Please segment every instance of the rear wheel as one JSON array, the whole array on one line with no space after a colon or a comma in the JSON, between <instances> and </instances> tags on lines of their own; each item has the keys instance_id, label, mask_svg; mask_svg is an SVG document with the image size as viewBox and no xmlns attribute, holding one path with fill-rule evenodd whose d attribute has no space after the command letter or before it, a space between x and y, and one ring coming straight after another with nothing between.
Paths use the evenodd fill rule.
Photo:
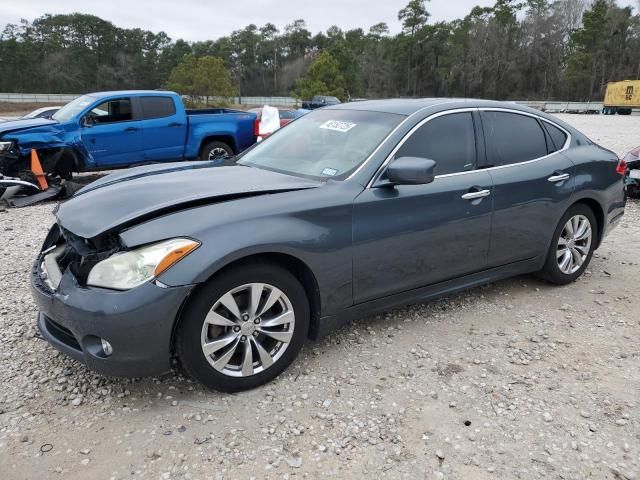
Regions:
<instances>
[{"instance_id":1,"label":"rear wheel","mask_svg":"<svg viewBox=\"0 0 640 480\"><path fill-rule=\"evenodd\" d=\"M223 142L219 141L213 141L206 144L202 149L200 153L200 160L213 160L230 156L234 154L230 146Z\"/></svg>"},{"instance_id":2,"label":"rear wheel","mask_svg":"<svg viewBox=\"0 0 640 480\"><path fill-rule=\"evenodd\" d=\"M570 208L561 219L555 231L544 268L541 273L543 277L550 282L562 285L575 281L584 271L590 262L595 248L597 236L597 225L594 213L587 205L579 204Z\"/></svg>"},{"instance_id":3,"label":"rear wheel","mask_svg":"<svg viewBox=\"0 0 640 480\"><path fill-rule=\"evenodd\" d=\"M208 387L220 391L233 392L254 388L273 379L288 367L299 353L309 330L309 305L303 287L290 272L274 264L253 263L237 267L213 278L201 289L185 310L177 333L176 350L183 369L190 375Z\"/></svg>"}]
</instances>

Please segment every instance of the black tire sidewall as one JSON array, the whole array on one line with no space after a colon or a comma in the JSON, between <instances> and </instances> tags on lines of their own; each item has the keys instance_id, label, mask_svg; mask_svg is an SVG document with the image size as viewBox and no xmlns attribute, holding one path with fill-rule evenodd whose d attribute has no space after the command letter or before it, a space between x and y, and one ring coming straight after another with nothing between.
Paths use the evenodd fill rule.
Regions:
<instances>
[{"instance_id":1,"label":"black tire sidewall","mask_svg":"<svg viewBox=\"0 0 640 480\"><path fill-rule=\"evenodd\" d=\"M272 380L285 370L297 356L307 337L310 322L309 303L302 285L288 270L274 264L266 263L251 263L224 270L202 285L186 306L181 316L176 335L176 353L184 371L210 389L227 392L235 392L255 388ZM217 371L208 363L201 348L201 331L205 317L216 300L233 288L244 284L256 282L269 284L278 288L286 294L293 306L295 317L295 325L292 339L282 357L265 371L248 377L231 377Z\"/></svg>"},{"instance_id":2,"label":"black tire sidewall","mask_svg":"<svg viewBox=\"0 0 640 480\"><path fill-rule=\"evenodd\" d=\"M234 154L233 151L229 145L223 142L219 141L213 141L208 143L202 148L200 156L200 160L209 160L209 152L216 148L222 148L228 153L226 154L230 156Z\"/></svg>"},{"instance_id":3,"label":"black tire sidewall","mask_svg":"<svg viewBox=\"0 0 640 480\"><path fill-rule=\"evenodd\" d=\"M581 276L584 271L589 265L595 250L599 233L596 218L591 208L583 204L578 204L571 207L563 216L560 220L557 226L552 239L543 271L543 276L550 282L562 285L570 283L574 281ZM581 268L572 274L566 274L561 271L557 261L557 247L559 238L567 221L577 215L583 215L588 219L591 225L592 233L592 238L589 252Z\"/></svg>"}]
</instances>

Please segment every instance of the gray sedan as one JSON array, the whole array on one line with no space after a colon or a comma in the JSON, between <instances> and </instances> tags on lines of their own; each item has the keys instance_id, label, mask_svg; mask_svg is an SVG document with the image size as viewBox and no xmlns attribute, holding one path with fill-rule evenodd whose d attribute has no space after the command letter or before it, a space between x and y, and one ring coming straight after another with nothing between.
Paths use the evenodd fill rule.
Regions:
<instances>
[{"instance_id":1,"label":"gray sedan","mask_svg":"<svg viewBox=\"0 0 640 480\"><path fill-rule=\"evenodd\" d=\"M189 374L211 388L229 392L252 388L273 379L293 361L307 338L315 338L349 320L409 303L423 301L502 278L534 272L556 285L572 282L583 273L602 239L623 216L626 198L623 182L626 167L612 152L597 145L574 128L545 113L508 103L449 99L364 101L327 107L303 116L232 161L176 163L148 166L112 174L87 186L58 208L56 220L32 269L32 292L39 307L38 324L44 338L61 351L107 375L142 376L167 372L175 358Z\"/></svg>"}]
</instances>

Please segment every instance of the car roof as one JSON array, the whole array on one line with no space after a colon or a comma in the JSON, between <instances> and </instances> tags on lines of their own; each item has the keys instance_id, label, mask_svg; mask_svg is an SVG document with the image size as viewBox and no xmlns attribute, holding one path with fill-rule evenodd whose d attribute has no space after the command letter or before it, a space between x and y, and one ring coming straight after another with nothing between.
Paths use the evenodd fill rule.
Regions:
<instances>
[{"instance_id":1,"label":"car roof","mask_svg":"<svg viewBox=\"0 0 640 480\"><path fill-rule=\"evenodd\" d=\"M121 91L113 91L95 92L87 94L88 95L95 98L103 98L115 96L127 96L150 95L156 96L165 95L177 95L174 91L158 90L123 90Z\"/></svg>"},{"instance_id":2,"label":"car roof","mask_svg":"<svg viewBox=\"0 0 640 480\"><path fill-rule=\"evenodd\" d=\"M295 109L288 107L274 107L281 111L295 111ZM253 112L262 112L263 108L264 107L256 107L254 108L249 109L246 111Z\"/></svg>"},{"instance_id":3,"label":"car roof","mask_svg":"<svg viewBox=\"0 0 640 480\"><path fill-rule=\"evenodd\" d=\"M59 106L48 106L46 107L42 107L32 111L28 114L35 114L50 110L58 110L63 107Z\"/></svg>"},{"instance_id":4,"label":"car roof","mask_svg":"<svg viewBox=\"0 0 640 480\"><path fill-rule=\"evenodd\" d=\"M401 98L395 99L370 100L346 103L324 107L326 109L343 109L373 111L383 113L388 113L404 115L410 115L429 107L442 106L449 106L452 108L472 108L485 107L506 108L528 112L534 111L528 107L512 102L487 100L463 98ZM537 114L542 112L536 111Z\"/></svg>"},{"instance_id":5,"label":"car roof","mask_svg":"<svg viewBox=\"0 0 640 480\"><path fill-rule=\"evenodd\" d=\"M578 130L554 115L515 102L462 98L402 98L398 99L372 100L339 104L323 107L322 110L353 110L395 114L409 116L423 110L432 110L424 112L425 116L438 111L466 108L499 108L522 112L544 119L560 126L571 133L576 138L580 137L584 142L591 142L588 138Z\"/></svg>"}]
</instances>

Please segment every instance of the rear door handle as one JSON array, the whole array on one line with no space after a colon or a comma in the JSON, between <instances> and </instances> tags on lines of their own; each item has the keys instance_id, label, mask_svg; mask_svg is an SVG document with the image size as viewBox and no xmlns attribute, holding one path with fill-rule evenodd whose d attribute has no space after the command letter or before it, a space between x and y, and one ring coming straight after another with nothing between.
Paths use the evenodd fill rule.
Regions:
<instances>
[{"instance_id":1,"label":"rear door handle","mask_svg":"<svg viewBox=\"0 0 640 480\"><path fill-rule=\"evenodd\" d=\"M140 130L136 127L129 127L124 130L126 132L134 132Z\"/></svg>"},{"instance_id":2,"label":"rear door handle","mask_svg":"<svg viewBox=\"0 0 640 480\"><path fill-rule=\"evenodd\" d=\"M182 123L174 122L173 122L168 125L170 127L177 127L182 126Z\"/></svg>"},{"instance_id":3,"label":"rear door handle","mask_svg":"<svg viewBox=\"0 0 640 480\"><path fill-rule=\"evenodd\" d=\"M488 190L478 190L480 191L475 191L464 194L461 198L467 200L473 200L486 197L490 195L492 191Z\"/></svg>"},{"instance_id":4,"label":"rear door handle","mask_svg":"<svg viewBox=\"0 0 640 480\"><path fill-rule=\"evenodd\" d=\"M554 172L555 174L548 178L548 181L553 183L560 182L561 182L570 178L570 174L566 173Z\"/></svg>"}]
</instances>

